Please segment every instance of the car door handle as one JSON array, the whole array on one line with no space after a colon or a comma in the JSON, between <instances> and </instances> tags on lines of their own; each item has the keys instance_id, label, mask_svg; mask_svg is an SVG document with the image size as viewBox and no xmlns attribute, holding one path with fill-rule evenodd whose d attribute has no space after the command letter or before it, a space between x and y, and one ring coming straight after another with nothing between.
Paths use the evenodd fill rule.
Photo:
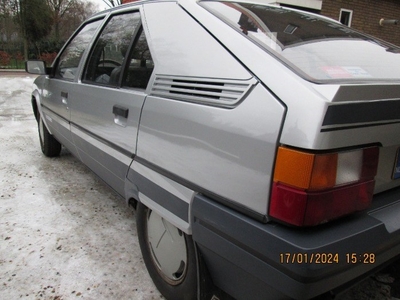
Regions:
<instances>
[{"instance_id":1,"label":"car door handle","mask_svg":"<svg viewBox=\"0 0 400 300\"><path fill-rule=\"evenodd\" d=\"M63 92L62 90L61 94L61 98L62 104L64 104L65 105L67 110L69 109L68 104L68 92Z\"/></svg>"},{"instance_id":2,"label":"car door handle","mask_svg":"<svg viewBox=\"0 0 400 300\"><path fill-rule=\"evenodd\" d=\"M113 114L117 116L120 116L124 118L128 118L129 113L129 109L118 105L114 105L113 108Z\"/></svg>"}]
</instances>

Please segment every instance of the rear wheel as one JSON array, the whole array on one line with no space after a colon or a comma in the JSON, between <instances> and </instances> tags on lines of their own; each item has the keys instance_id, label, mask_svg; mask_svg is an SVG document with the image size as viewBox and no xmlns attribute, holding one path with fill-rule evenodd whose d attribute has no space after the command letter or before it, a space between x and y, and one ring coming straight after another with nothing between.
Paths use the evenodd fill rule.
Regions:
<instances>
[{"instance_id":1,"label":"rear wheel","mask_svg":"<svg viewBox=\"0 0 400 300\"><path fill-rule=\"evenodd\" d=\"M166 299L181 300L186 300L197 299L197 271L195 250L193 241L190 237L153 211L142 204L138 202L137 213L137 225L139 241L144 261L151 277L156 286Z\"/></svg>"},{"instance_id":2,"label":"rear wheel","mask_svg":"<svg viewBox=\"0 0 400 300\"><path fill-rule=\"evenodd\" d=\"M61 151L61 145L48 131L44 123L43 122L42 117L39 113L38 124L39 137L40 141L41 149L44 155L48 157L54 157L59 155Z\"/></svg>"}]
</instances>

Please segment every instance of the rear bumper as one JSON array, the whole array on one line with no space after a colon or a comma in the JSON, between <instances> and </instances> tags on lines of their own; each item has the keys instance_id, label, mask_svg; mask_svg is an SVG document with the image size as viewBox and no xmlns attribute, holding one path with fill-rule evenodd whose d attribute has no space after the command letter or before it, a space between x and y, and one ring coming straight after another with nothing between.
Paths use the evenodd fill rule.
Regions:
<instances>
[{"instance_id":1,"label":"rear bumper","mask_svg":"<svg viewBox=\"0 0 400 300\"><path fill-rule=\"evenodd\" d=\"M238 299L308 299L340 287L382 267L384 264L400 255L400 189L374 197L374 206L369 212L346 218L315 228L302 229L290 228L274 223L262 224L203 196L196 196L193 203L193 237L212 277L214 284Z\"/></svg>"}]
</instances>

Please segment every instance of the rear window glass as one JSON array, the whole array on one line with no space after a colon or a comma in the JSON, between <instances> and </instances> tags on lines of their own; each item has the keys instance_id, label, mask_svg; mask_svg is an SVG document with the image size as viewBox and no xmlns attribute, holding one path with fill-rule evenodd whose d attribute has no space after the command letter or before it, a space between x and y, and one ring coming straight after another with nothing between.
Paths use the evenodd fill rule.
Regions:
<instances>
[{"instance_id":1,"label":"rear window glass","mask_svg":"<svg viewBox=\"0 0 400 300\"><path fill-rule=\"evenodd\" d=\"M400 80L400 48L390 44L371 38L338 23L309 13L291 10L280 7L243 3L202 1L201 4L212 13L229 24L244 35L271 53L308 80L320 82L337 80L341 81L390 80L396 81Z\"/></svg>"}]
</instances>

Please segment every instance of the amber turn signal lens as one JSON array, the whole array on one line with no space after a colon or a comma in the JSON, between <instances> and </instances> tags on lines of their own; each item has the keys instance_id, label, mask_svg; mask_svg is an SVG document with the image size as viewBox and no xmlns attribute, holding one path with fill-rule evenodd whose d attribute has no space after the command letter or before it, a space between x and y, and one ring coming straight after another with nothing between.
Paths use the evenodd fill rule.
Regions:
<instances>
[{"instance_id":1,"label":"amber turn signal lens","mask_svg":"<svg viewBox=\"0 0 400 300\"><path fill-rule=\"evenodd\" d=\"M274 182L281 182L300 189L309 190L315 190L329 188L334 186L336 181L336 174L338 158L337 153L329 154L316 154L303 152L288 148L280 147L278 151L274 176Z\"/></svg>"}]
</instances>

